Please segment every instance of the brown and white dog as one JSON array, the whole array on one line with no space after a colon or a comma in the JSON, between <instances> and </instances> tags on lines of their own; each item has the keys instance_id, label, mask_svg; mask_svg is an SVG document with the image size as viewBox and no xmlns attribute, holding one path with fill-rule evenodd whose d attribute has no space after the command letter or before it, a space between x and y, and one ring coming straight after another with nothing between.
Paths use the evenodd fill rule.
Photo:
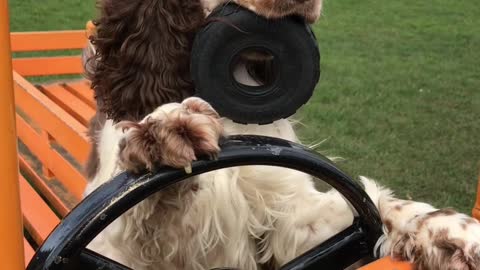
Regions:
<instances>
[{"instance_id":1,"label":"brown and white dog","mask_svg":"<svg viewBox=\"0 0 480 270\"><path fill-rule=\"evenodd\" d=\"M101 11L92 45L85 51L87 70L92 81L98 105L97 116L92 120L90 136L94 145L87 168L90 181L85 192L87 194L123 170L139 171L162 164L190 170L190 163L200 155L215 155L219 152L218 141L221 136L232 134L257 134L298 141L290 120L280 120L268 125L239 125L221 117L202 99L191 97L194 91L189 72L190 49L195 31L204 24L205 16L224 0L104 0L100 3ZM263 269L275 269L350 225L355 217L344 199L335 191L317 192L310 176L290 169L261 166L247 166L220 170L201 175L156 194L129 211L104 230L88 247L93 250L135 269L175 269L196 270L220 267L233 267L246 270ZM385 234L378 242L380 256L391 255L398 259L411 261L420 269L471 270L480 268L480 224L474 219L447 209L438 210L427 204L394 198L390 191L365 178L361 178L367 192L378 208L385 225ZM233 0L262 16L273 18L294 14L305 17L308 22L315 22L321 14L322 0Z\"/></svg>"}]
</instances>

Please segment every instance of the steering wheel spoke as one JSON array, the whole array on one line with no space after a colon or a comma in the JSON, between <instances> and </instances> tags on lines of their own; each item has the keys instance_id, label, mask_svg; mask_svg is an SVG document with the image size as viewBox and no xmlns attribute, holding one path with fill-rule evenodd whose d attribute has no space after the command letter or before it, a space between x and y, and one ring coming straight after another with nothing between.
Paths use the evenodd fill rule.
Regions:
<instances>
[{"instance_id":1,"label":"steering wheel spoke","mask_svg":"<svg viewBox=\"0 0 480 270\"><path fill-rule=\"evenodd\" d=\"M283 266L280 270L314 270L319 269L342 270L352 265L356 262L370 255L372 252L366 240L367 238L367 233L361 223L360 218L355 218L353 224L336 235L319 245L315 247Z\"/></svg>"},{"instance_id":2,"label":"steering wheel spoke","mask_svg":"<svg viewBox=\"0 0 480 270\"><path fill-rule=\"evenodd\" d=\"M79 270L90 269L113 270L132 270L132 269L124 265L110 259L100 254L88 249L84 249L80 254L65 264L69 266L65 269Z\"/></svg>"}]
</instances>

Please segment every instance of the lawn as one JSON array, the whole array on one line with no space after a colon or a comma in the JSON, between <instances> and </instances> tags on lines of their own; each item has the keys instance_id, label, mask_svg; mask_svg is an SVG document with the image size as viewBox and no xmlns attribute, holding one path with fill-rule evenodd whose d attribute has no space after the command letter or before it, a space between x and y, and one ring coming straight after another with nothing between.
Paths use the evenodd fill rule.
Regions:
<instances>
[{"instance_id":1,"label":"lawn","mask_svg":"<svg viewBox=\"0 0 480 270\"><path fill-rule=\"evenodd\" d=\"M430 202L439 207L451 206L469 213L474 200L480 153L479 135L480 131L480 32L480 5L472 0L391 1L369 0L360 1L352 0L326 0L323 18L314 26L322 53L322 73L320 83L313 98L296 116L304 124L301 128L301 136L305 143L313 143L325 140L318 148L322 153L345 158L339 165L352 175L364 175L372 177L395 190L399 196ZM87 21L95 14L94 1L76 0L10 0L12 31L82 29Z\"/></svg>"}]
</instances>

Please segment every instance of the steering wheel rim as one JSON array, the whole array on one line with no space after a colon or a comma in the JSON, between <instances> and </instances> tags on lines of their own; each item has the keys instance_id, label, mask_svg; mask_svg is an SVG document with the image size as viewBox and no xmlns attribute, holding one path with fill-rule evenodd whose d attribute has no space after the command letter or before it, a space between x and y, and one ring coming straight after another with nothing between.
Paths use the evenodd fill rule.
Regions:
<instances>
[{"instance_id":1,"label":"steering wheel rim","mask_svg":"<svg viewBox=\"0 0 480 270\"><path fill-rule=\"evenodd\" d=\"M324 181L341 193L358 214L351 226L328 240L283 266L282 270L300 270L317 269L320 265L326 269L343 269L366 256L373 258L374 245L382 234L382 223L377 209L363 189L346 174L339 169L327 158L301 145L278 138L248 135L232 136L221 143L222 150L216 160L199 160L192 163L192 173L188 175L185 171L166 167L160 168L158 172L139 175L123 173L96 189L73 209L54 230L38 250L26 270L53 269L112 269L125 270L129 268L85 248L100 232L122 214L157 191L196 175L224 168L249 165L261 165L285 167L307 173Z\"/></svg>"}]
</instances>

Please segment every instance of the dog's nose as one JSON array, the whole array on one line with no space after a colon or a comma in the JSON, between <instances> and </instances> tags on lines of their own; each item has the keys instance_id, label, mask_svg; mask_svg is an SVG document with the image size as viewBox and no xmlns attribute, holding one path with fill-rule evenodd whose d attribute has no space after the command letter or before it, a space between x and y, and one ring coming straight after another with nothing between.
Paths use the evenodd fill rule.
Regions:
<instances>
[{"instance_id":1,"label":"dog's nose","mask_svg":"<svg viewBox=\"0 0 480 270\"><path fill-rule=\"evenodd\" d=\"M297 3L302 4L310 0L293 0Z\"/></svg>"}]
</instances>

